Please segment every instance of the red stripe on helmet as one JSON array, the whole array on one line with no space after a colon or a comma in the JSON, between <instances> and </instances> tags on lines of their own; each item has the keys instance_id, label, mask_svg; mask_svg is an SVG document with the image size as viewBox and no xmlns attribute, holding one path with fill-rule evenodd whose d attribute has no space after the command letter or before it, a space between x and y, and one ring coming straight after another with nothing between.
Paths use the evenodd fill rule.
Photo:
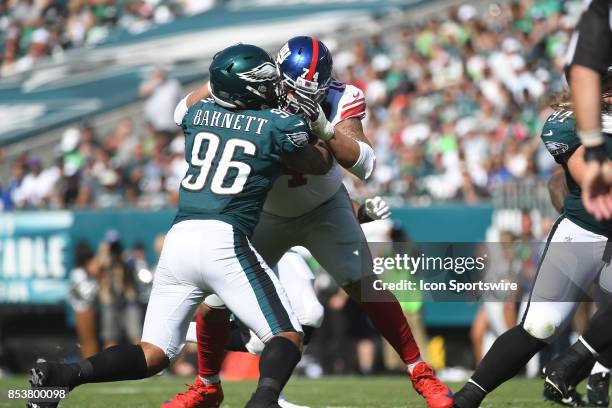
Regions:
<instances>
[{"instance_id":1,"label":"red stripe on helmet","mask_svg":"<svg viewBox=\"0 0 612 408\"><path fill-rule=\"evenodd\" d=\"M312 39L313 47L311 63L309 70L306 77L306 80L311 81L313 80L314 74L316 70L318 58L318 41L314 36Z\"/></svg>"}]
</instances>

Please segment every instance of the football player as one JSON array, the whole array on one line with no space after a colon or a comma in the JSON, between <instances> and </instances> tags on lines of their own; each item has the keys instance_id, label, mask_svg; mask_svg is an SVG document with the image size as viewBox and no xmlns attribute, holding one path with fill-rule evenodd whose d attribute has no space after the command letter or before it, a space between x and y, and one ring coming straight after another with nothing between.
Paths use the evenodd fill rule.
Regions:
<instances>
[{"instance_id":1,"label":"football player","mask_svg":"<svg viewBox=\"0 0 612 408\"><path fill-rule=\"evenodd\" d=\"M209 69L212 99L203 100L188 97L180 123L185 135L186 159L190 165L181 184L177 216L164 241L147 310L141 344L113 346L87 359L71 364L40 362L32 369L32 387L66 387L70 389L85 383L140 379L153 375L165 368L180 352L190 320L207 293L215 293L266 344L260 360L260 382L246 406L256 408L277 407L278 395L301 357L303 332L278 279L252 246L249 238L258 220L267 192L281 172L281 161L299 171L326 173L331 164L329 152L308 143L309 129L302 118L271 107L277 104L273 89L277 80L275 63L264 50L251 45L239 44L223 50L214 57ZM30 401L29 407L55 407L58 403Z\"/></svg>"},{"instance_id":2,"label":"football player","mask_svg":"<svg viewBox=\"0 0 612 408\"><path fill-rule=\"evenodd\" d=\"M607 241L612 235L612 221L597 221L585 208L581 199L580 184L585 171L585 148L577 134L575 121L571 105L557 106L556 111L549 116L542 130L541 138L550 153L564 169L566 182L569 192L564 200L563 213L556 221L549 235L537 272L529 302L520 324L502 335L495 342L469 381L455 396L455 406L459 408L477 408L486 396L502 383L515 376L530 359L567 327L576 307L593 284L599 279L599 285L604 293L612 294L612 267ZM569 390L563 398L574 398L573 390ZM606 137L606 141L612 148L612 138ZM604 117L610 113L603 111ZM578 377L583 374L572 373Z\"/></svg>"},{"instance_id":3,"label":"football player","mask_svg":"<svg viewBox=\"0 0 612 408\"><path fill-rule=\"evenodd\" d=\"M319 139L318 144L330 148L337 162L327 174L320 176L311 176L290 170L276 181L266 200L261 218L253 237L253 244L269 265L276 265L284 253L294 246L304 246L347 293L353 299L360 304L377 330L395 349L403 360L414 388L432 408L446 408L452 405L451 391L435 376L433 369L421 359L420 353L401 308L394 295L387 291L373 291L372 261L363 232L354 216L350 199L342 183L341 166L362 180L368 179L374 169L375 159L373 149L364 134L361 121L366 113L364 93L355 86L335 81L332 76L332 57L326 46L317 38L302 36L290 39L278 52L276 62L281 78L279 93L283 106L289 111L302 113L309 121L311 130ZM196 318L199 356L199 374L189 392L193 403L189 405L166 405L170 407L218 407L223 399L218 375L229 330L226 314L215 304L199 309L207 313ZM312 327L304 326L305 342L309 339Z\"/></svg>"}]
</instances>

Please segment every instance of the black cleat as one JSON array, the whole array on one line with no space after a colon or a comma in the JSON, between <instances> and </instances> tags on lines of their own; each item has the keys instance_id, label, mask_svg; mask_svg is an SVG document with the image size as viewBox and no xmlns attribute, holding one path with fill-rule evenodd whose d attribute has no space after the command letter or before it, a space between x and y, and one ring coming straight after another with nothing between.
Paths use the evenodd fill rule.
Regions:
<instances>
[{"instance_id":1,"label":"black cleat","mask_svg":"<svg viewBox=\"0 0 612 408\"><path fill-rule=\"evenodd\" d=\"M547 401L560 405L570 407L583 407L587 406L581 395L572 387L568 389L568 394L567 398L563 399L559 398L559 393L552 393L549 388L545 387L543 394L543 398Z\"/></svg>"},{"instance_id":2,"label":"black cleat","mask_svg":"<svg viewBox=\"0 0 612 408\"><path fill-rule=\"evenodd\" d=\"M453 398L454 401L453 408L478 408L486 396L486 393L480 388L476 385L468 381L458 392L454 393Z\"/></svg>"},{"instance_id":3,"label":"black cleat","mask_svg":"<svg viewBox=\"0 0 612 408\"><path fill-rule=\"evenodd\" d=\"M589 376L587 384L587 393L588 401L591 406L600 407L609 407L609 395L610 377L610 373L597 373Z\"/></svg>"},{"instance_id":4,"label":"black cleat","mask_svg":"<svg viewBox=\"0 0 612 408\"><path fill-rule=\"evenodd\" d=\"M549 363L546 368L545 373L545 393L553 398L553 400L562 403L571 403L572 399L572 392L575 392L576 375L593 357L589 350L579 341L564 353Z\"/></svg>"},{"instance_id":5,"label":"black cleat","mask_svg":"<svg viewBox=\"0 0 612 408\"><path fill-rule=\"evenodd\" d=\"M50 362L46 362L45 360L39 359L34 368L31 369L31 377L29 381L33 390L41 387L46 388L50 388L55 387L68 389L69 368L65 364ZM33 400L28 400L26 407L29 408L55 408L59 405L59 401L45 402Z\"/></svg>"}]
</instances>

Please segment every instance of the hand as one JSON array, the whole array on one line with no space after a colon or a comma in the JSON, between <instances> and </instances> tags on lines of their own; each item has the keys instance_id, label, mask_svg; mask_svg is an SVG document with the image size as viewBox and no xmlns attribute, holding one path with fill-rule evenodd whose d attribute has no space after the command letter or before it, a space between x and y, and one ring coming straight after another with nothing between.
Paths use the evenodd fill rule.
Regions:
<instances>
[{"instance_id":1,"label":"hand","mask_svg":"<svg viewBox=\"0 0 612 408\"><path fill-rule=\"evenodd\" d=\"M608 161L600 162L593 160L587 161L582 181L582 199L586 210L593 215L598 221L607 220L612 218L612 164Z\"/></svg>"},{"instance_id":2,"label":"hand","mask_svg":"<svg viewBox=\"0 0 612 408\"><path fill-rule=\"evenodd\" d=\"M334 136L334 127L327 119L320 105L308 96L299 92L295 92L294 97L300 109L304 114L309 123L311 131L320 139L326 141L330 139Z\"/></svg>"},{"instance_id":3,"label":"hand","mask_svg":"<svg viewBox=\"0 0 612 408\"><path fill-rule=\"evenodd\" d=\"M376 220L382 220L386 219L390 217L391 213L390 209L387 203L380 197L376 195L376 197L369 199L365 199L365 209L366 213L371 219Z\"/></svg>"}]
</instances>

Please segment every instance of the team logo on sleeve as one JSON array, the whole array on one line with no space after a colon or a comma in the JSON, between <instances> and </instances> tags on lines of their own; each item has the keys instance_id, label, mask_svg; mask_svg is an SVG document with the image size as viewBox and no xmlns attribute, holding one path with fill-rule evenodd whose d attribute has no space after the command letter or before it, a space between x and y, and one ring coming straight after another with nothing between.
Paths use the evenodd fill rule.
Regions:
<instances>
[{"instance_id":1,"label":"team logo on sleeve","mask_svg":"<svg viewBox=\"0 0 612 408\"><path fill-rule=\"evenodd\" d=\"M553 156L559 155L565 153L569 150L569 146L567 144L559 142L553 141L546 141L545 144L546 147Z\"/></svg>"},{"instance_id":2,"label":"team logo on sleeve","mask_svg":"<svg viewBox=\"0 0 612 408\"><path fill-rule=\"evenodd\" d=\"M293 145L298 146L296 147L301 147L305 146L308 142L309 138L309 136L307 132L296 132L294 133L290 133L286 134L286 135Z\"/></svg>"},{"instance_id":3,"label":"team logo on sleeve","mask_svg":"<svg viewBox=\"0 0 612 408\"><path fill-rule=\"evenodd\" d=\"M248 71L243 72L236 74L242 79L251 82L262 82L266 81L273 80L277 77L277 73L276 68L271 62L266 62Z\"/></svg>"}]
</instances>

